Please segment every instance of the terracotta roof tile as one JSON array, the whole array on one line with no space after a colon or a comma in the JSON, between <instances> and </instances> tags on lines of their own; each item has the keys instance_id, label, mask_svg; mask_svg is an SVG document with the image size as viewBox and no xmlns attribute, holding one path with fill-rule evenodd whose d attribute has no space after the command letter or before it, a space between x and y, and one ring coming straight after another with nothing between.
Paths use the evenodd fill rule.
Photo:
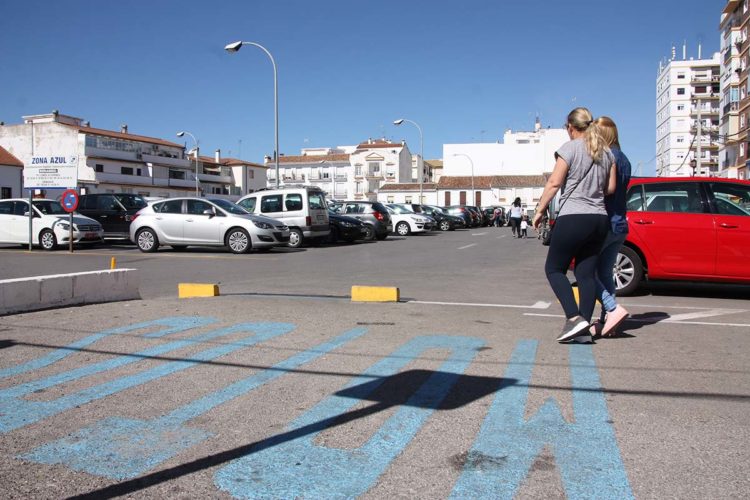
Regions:
<instances>
[{"instance_id":1,"label":"terracotta roof tile","mask_svg":"<svg viewBox=\"0 0 750 500\"><path fill-rule=\"evenodd\" d=\"M544 187L547 178L543 175L521 175L509 176L474 176L473 180L475 189L507 188L510 187ZM472 176L442 176L439 181L438 185L438 189L470 189L472 185Z\"/></svg>"},{"instance_id":2,"label":"terracotta roof tile","mask_svg":"<svg viewBox=\"0 0 750 500\"><path fill-rule=\"evenodd\" d=\"M341 162L343 161L348 162L351 156L347 154L332 154L328 155L308 155L286 156L279 156L279 163L304 163L309 164L318 163L322 161L334 162L338 161ZM275 164L274 160L270 160L267 165Z\"/></svg>"},{"instance_id":3,"label":"terracotta roof tile","mask_svg":"<svg viewBox=\"0 0 750 500\"><path fill-rule=\"evenodd\" d=\"M99 129L90 127L78 126L62 123L59 124L76 129L80 132L88 134L110 137L161 145L179 148L183 148L183 145L161 139L150 137L101 129Z\"/></svg>"},{"instance_id":4,"label":"terracotta roof tile","mask_svg":"<svg viewBox=\"0 0 750 500\"><path fill-rule=\"evenodd\" d=\"M420 183L386 183L379 188L379 192L390 191L419 191ZM434 183L423 183L422 187L424 191L431 191L436 189L437 185Z\"/></svg>"},{"instance_id":5,"label":"terracotta roof tile","mask_svg":"<svg viewBox=\"0 0 750 500\"><path fill-rule=\"evenodd\" d=\"M389 148L387 147L401 148L405 146L401 143L396 143L378 140L371 143L364 142L366 143L361 143L357 146L357 150L362 150L378 148Z\"/></svg>"},{"instance_id":6,"label":"terracotta roof tile","mask_svg":"<svg viewBox=\"0 0 750 500\"><path fill-rule=\"evenodd\" d=\"M14 166L23 168L24 164L17 158L9 152L0 146L0 165Z\"/></svg>"}]
</instances>

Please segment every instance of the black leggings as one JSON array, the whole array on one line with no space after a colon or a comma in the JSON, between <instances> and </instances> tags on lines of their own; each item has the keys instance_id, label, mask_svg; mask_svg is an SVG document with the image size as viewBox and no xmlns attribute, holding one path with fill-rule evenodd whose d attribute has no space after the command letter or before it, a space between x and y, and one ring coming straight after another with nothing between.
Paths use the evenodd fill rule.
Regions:
<instances>
[{"instance_id":1,"label":"black leggings","mask_svg":"<svg viewBox=\"0 0 750 500\"><path fill-rule=\"evenodd\" d=\"M516 234L520 236L520 226L521 218L519 217L510 217L510 222L513 234L516 235Z\"/></svg>"},{"instance_id":2,"label":"black leggings","mask_svg":"<svg viewBox=\"0 0 750 500\"><path fill-rule=\"evenodd\" d=\"M585 214L563 215L556 220L545 265L545 272L552 289L562 306L567 319L579 315L590 322L594 310L596 298L596 271L598 256L608 231L608 219L607 215ZM571 285L566 275L568 268L575 257L575 266L574 273L577 281L579 293L579 305L575 300Z\"/></svg>"}]
</instances>

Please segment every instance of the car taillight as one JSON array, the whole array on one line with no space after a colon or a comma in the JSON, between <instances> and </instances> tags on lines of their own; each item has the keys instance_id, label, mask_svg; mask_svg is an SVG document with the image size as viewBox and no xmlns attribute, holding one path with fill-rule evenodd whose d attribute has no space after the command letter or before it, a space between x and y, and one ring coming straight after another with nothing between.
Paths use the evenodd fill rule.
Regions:
<instances>
[{"instance_id":1,"label":"car taillight","mask_svg":"<svg viewBox=\"0 0 750 500\"><path fill-rule=\"evenodd\" d=\"M140 215L140 211L137 212L131 216L129 216L129 221L131 222L135 220ZM128 217L126 217L126 222L128 219Z\"/></svg>"},{"instance_id":2,"label":"car taillight","mask_svg":"<svg viewBox=\"0 0 750 500\"><path fill-rule=\"evenodd\" d=\"M312 224L312 220L311 216L306 216L305 222L306 220L306 226L311 226Z\"/></svg>"},{"instance_id":3,"label":"car taillight","mask_svg":"<svg viewBox=\"0 0 750 500\"><path fill-rule=\"evenodd\" d=\"M383 221L384 219L384 215L380 212L376 211L372 213L376 219L380 221Z\"/></svg>"}]
</instances>

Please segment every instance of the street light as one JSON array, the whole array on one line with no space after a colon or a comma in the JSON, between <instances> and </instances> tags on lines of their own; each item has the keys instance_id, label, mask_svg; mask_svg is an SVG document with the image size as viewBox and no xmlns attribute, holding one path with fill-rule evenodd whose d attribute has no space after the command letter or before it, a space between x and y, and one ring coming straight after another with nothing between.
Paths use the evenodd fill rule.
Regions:
<instances>
[{"instance_id":1,"label":"street light","mask_svg":"<svg viewBox=\"0 0 750 500\"><path fill-rule=\"evenodd\" d=\"M424 164L423 141L423 136L421 127L415 122L404 118L394 120L393 124L397 126L401 125L404 121L412 124L418 129L420 136L420 154L422 161L422 165L421 168L418 161L419 181L419 204L423 203L423 174Z\"/></svg>"},{"instance_id":2,"label":"street light","mask_svg":"<svg viewBox=\"0 0 750 500\"><path fill-rule=\"evenodd\" d=\"M252 45L264 51L271 61L273 69L274 81L274 103L275 125L275 153L274 151L275 163L276 188L279 189L279 136L278 113L278 88L277 69L275 61L271 53L263 46L254 42L236 41L225 46L225 50L231 53L238 52L243 45Z\"/></svg>"},{"instance_id":3,"label":"street light","mask_svg":"<svg viewBox=\"0 0 750 500\"><path fill-rule=\"evenodd\" d=\"M469 161L471 165L471 184L472 196L471 203L473 206L475 202L475 198L474 175L474 166L473 161L469 155L461 153L457 153L453 154L454 157L461 156L466 157Z\"/></svg>"},{"instance_id":4,"label":"street light","mask_svg":"<svg viewBox=\"0 0 750 500\"><path fill-rule=\"evenodd\" d=\"M199 163L199 147L198 142L194 135L189 132L183 131L176 133L177 137L182 137L186 135L190 136L195 142L195 149L194 147L196 164L195 169L195 194L197 198L199 195L199 181L198 176L199 166L198 161Z\"/></svg>"}]
</instances>

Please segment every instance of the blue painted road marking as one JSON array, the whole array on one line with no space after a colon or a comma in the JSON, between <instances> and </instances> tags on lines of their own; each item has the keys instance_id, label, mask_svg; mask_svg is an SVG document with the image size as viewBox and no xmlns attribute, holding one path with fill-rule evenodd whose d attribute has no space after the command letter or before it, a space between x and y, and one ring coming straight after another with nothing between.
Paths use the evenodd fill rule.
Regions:
<instances>
[{"instance_id":1,"label":"blue painted road marking","mask_svg":"<svg viewBox=\"0 0 750 500\"><path fill-rule=\"evenodd\" d=\"M75 407L188 368L204 361L208 361L288 332L294 328L292 324L280 323L245 323L209 332L187 339L172 342L131 355L121 356L107 361L86 366L39 380L0 390L0 407L4 410L0 416L0 432L6 433ZM30 401L21 398L29 393L83 377L129 364L141 360L143 356L154 356L220 337L247 331L255 332L251 335L238 341L205 350L193 355L188 360L169 361L149 370L120 378L51 400L43 401Z\"/></svg>"},{"instance_id":2,"label":"blue painted road marking","mask_svg":"<svg viewBox=\"0 0 750 500\"><path fill-rule=\"evenodd\" d=\"M484 344L481 340L463 337L432 336L416 338L365 371L363 375L382 378L354 387L362 383L359 377L352 380L343 394L331 396L294 421L286 433L269 438L252 450L249 455L232 461L216 473L215 482L218 487L236 497L244 498L351 498L366 492L386 469L388 465L407 445L449 392L476 354L476 350ZM315 444L315 436L327 428L339 424L342 417L362 400L367 398L384 381L427 349L449 349L451 353L438 372L434 373L374 434L364 445L357 449L347 450L328 448ZM376 402L371 407L355 412L364 415L387 409L390 405Z\"/></svg>"},{"instance_id":3,"label":"blue painted road marking","mask_svg":"<svg viewBox=\"0 0 750 500\"><path fill-rule=\"evenodd\" d=\"M156 338L211 324L217 320L212 318L196 317L170 317L158 320L139 323L123 327L106 330L77 341L37 359L12 367L0 369L0 379L42 368L52 364L107 336L132 332L138 330L161 326L167 327L143 336L147 338Z\"/></svg>"},{"instance_id":4,"label":"blue painted road marking","mask_svg":"<svg viewBox=\"0 0 750 500\"><path fill-rule=\"evenodd\" d=\"M291 357L255 374L176 409L166 416L150 420L140 420L115 417L105 419L68 437L42 446L19 458L47 464L63 464L73 469L119 480L137 477L188 448L210 437L208 432L184 426L186 422L254 389L367 333L365 328L355 328L327 342Z\"/></svg>"},{"instance_id":5,"label":"blue painted road marking","mask_svg":"<svg viewBox=\"0 0 750 500\"><path fill-rule=\"evenodd\" d=\"M469 455L493 457L502 462L502 467L477 468L468 463L453 490L452 498L490 498L513 499L534 461L545 446L549 446L554 454L568 498L574 499L593 498L607 498L628 499L633 498L602 391L591 346L569 345L569 353L575 423L567 423L563 418L556 403L551 397L534 416L525 422L524 416L537 342L527 340L519 343L505 372L504 379L518 379L518 383L503 384L492 405Z\"/></svg>"}]
</instances>

